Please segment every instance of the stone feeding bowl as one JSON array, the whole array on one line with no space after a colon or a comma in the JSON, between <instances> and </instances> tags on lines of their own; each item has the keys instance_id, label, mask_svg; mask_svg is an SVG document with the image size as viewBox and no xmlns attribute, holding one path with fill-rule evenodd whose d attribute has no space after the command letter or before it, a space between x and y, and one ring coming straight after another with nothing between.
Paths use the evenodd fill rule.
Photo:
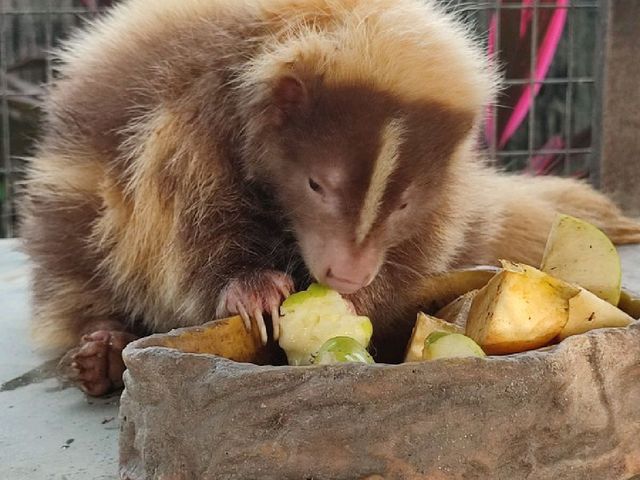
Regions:
<instances>
[{"instance_id":1,"label":"stone feeding bowl","mask_svg":"<svg viewBox=\"0 0 640 480\"><path fill-rule=\"evenodd\" d=\"M240 318L236 317L139 339L125 348L125 389L121 400L120 477L127 480L284 479L430 479L630 480L640 473L640 323L626 328L597 330L571 337L557 345L520 354L419 363L293 367L284 365L275 345L261 346L258 337L245 333ZM625 293L620 306L635 318L640 317L640 301ZM432 302L435 308L466 292L448 290ZM486 283L487 278L479 274L477 285L467 284L467 291ZM414 319L408 319L405 327L408 338Z\"/></svg>"}]
</instances>

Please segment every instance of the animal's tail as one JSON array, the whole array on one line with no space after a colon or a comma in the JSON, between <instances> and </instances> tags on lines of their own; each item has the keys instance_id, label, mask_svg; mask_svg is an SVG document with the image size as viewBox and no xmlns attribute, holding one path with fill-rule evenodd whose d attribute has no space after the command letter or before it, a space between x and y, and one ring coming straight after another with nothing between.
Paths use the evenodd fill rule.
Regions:
<instances>
[{"instance_id":1,"label":"animal's tail","mask_svg":"<svg viewBox=\"0 0 640 480\"><path fill-rule=\"evenodd\" d=\"M493 180L490 195L502 206L501 217L493 242L492 255L496 258L505 258L536 265L541 261L547 237L556 214L563 213L585 220L601 228L616 245L640 243L640 221L625 216L615 203L604 195L585 183L571 179L551 177L500 176Z\"/></svg>"},{"instance_id":2,"label":"animal's tail","mask_svg":"<svg viewBox=\"0 0 640 480\"><path fill-rule=\"evenodd\" d=\"M559 213L563 213L587 220L602 229L616 245L640 243L640 220L635 220L625 216L615 203L603 194L597 191L585 183L574 180L554 177L538 177L531 180L532 184L542 197L552 204Z\"/></svg>"}]
</instances>

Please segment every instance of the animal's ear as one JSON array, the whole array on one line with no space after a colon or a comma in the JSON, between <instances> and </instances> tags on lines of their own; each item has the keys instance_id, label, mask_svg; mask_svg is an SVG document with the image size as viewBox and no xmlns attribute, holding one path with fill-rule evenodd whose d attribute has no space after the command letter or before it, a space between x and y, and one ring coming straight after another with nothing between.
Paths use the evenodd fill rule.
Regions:
<instances>
[{"instance_id":1,"label":"animal's ear","mask_svg":"<svg viewBox=\"0 0 640 480\"><path fill-rule=\"evenodd\" d=\"M309 99L309 91L306 85L300 78L293 74L288 73L283 75L276 80L272 91L273 105L275 105L278 122L281 123L288 117L302 110L308 105Z\"/></svg>"}]
</instances>

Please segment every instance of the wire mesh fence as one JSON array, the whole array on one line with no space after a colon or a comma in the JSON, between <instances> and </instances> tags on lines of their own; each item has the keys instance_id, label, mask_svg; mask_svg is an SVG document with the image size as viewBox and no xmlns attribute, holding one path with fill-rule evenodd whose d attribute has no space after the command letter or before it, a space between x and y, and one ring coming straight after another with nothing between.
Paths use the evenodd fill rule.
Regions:
<instances>
[{"instance_id":1,"label":"wire mesh fence","mask_svg":"<svg viewBox=\"0 0 640 480\"><path fill-rule=\"evenodd\" d=\"M101 12L110 2L87 0L0 0L0 237L10 237L16 235L16 184L21 179L26 160L31 153L34 142L37 138L41 112L40 108L45 92L44 85L53 79L54 73L50 52L73 30Z\"/></svg>"},{"instance_id":2,"label":"wire mesh fence","mask_svg":"<svg viewBox=\"0 0 640 480\"><path fill-rule=\"evenodd\" d=\"M491 157L507 170L525 170L534 174L559 174L585 178L590 176L595 161L593 157L594 121L599 114L595 100L597 59L597 24L600 7L599 2L591 0L495 0L466 7L477 15L476 24L486 30L487 51L495 56L504 74L504 89L496 104L488 114L484 138Z\"/></svg>"},{"instance_id":3,"label":"wire mesh fence","mask_svg":"<svg viewBox=\"0 0 640 480\"><path fill-rule=\"evenodd\" d=\"M446 0L446 7L466 17L479 32L487 51L500 66L505 79L504 88L495 106L488 110L486 124L480 140L494 163L509 171L527 171L534 174L558 174L589 178L597 161L592 147L598 134L597 83L599 66L596 57L598 15L602 12L600 2L593 0ZM116 3L109 0L1 0L0 8L0 237L16 235L15 189L37 136L45 84L54 78L55 72L49 54L72 30Z\"/></svg>"}]
</instances>

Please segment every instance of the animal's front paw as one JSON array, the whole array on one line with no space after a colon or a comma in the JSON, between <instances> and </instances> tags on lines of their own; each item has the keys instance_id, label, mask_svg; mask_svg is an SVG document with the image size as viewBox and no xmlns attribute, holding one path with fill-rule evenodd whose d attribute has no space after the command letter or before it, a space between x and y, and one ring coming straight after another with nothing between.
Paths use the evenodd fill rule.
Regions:
<instances>
[{"instance_id":1,"label":"animal's front paw","mask_svg":"<svg viewBox=\"0 0 640 480\"><path fill-rule=\"evenodd\" d=\"M238 314L242 317L247 329L251 330L251 320L254 320L259 329L262 341L265 345L267 341L267 333L263 313L271 314L274 339L279 339L279 308L283 300L290 295L294 287L294 283L291 277L284 272L269 270L263 270L244 275L231 281L222 292L216 313L218 317L225 316L229 314Z\"/></svg>"}]
</instances>

